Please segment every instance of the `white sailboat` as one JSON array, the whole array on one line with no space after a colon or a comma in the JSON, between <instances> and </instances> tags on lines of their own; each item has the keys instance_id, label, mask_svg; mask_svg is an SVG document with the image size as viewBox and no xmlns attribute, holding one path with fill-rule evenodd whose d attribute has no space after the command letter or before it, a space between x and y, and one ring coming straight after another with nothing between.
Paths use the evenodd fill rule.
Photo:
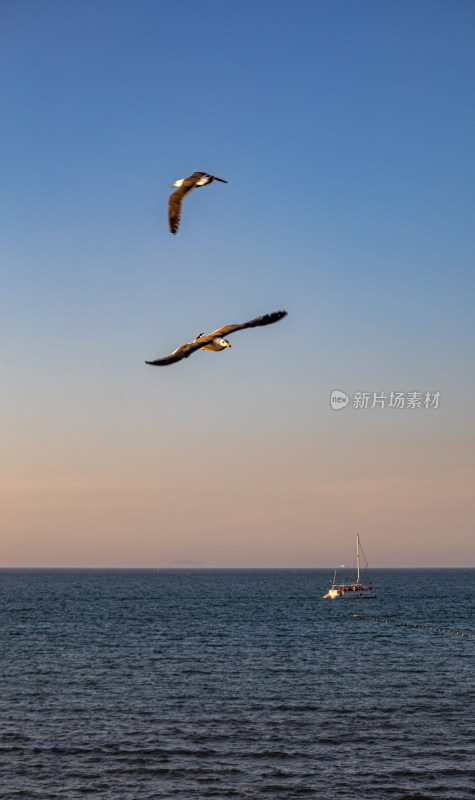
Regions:
<instances>
[{"instance_id":1,"label":"white sailboat","mask_svg":"<svg viewBox=\"0 0 475 800\"><path fill-rule=\"evenodd\" d=\"M328 593L324 595L324 599L351 598L355 599L364 598L376 598L376 593L373 582L370 580L367 586L360 578L360 549L359 534L356 535L357 571L357 576L356 581L336 583L336 575L338 567L335 569L331 588ZM367 569L368 563L361 547L361 549L366 565Z\"/></svg>"}]
</instances>

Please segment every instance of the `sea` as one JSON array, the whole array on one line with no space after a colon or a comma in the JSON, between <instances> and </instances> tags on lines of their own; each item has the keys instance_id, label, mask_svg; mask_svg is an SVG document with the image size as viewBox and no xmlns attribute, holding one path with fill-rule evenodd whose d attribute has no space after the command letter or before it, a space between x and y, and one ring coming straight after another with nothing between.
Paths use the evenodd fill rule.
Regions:
<instances>
[{"instance_id":1,"label":"sea","mask_svg":"<svg viewBox=\"0 0 475 800\"><path fill-rule=\"evenodd\" d=\"M376 599L323 600L333 574L323 569L52 569L4 569L0 571L0 797L10 800L85 800L223 799L318 798L324 800L467 800L475 797L475 569L379 569L370 572L377 591Z\"/></svg>"}]
</instances>

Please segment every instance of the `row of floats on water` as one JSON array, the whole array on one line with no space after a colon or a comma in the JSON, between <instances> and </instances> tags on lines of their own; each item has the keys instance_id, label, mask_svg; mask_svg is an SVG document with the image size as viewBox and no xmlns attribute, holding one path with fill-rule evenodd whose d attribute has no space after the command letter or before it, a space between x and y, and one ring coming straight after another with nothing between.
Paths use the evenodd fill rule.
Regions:
<instances>
[{"instance_id":1,"label":"row of floats on water","mask_svg":"<svg viewBox=\"0 0 475 800\"><path fill-rule=\"evenodd\" d=\"M447 633L468 638L475 638L475 634L469 633L465 633L449 629L410 623L375 617L365 616L358 614L352 614L352 617L362 619L369 621L380 622L402 626L410 628L427 630L440 633Z\"/></svg>"}]
</instances>

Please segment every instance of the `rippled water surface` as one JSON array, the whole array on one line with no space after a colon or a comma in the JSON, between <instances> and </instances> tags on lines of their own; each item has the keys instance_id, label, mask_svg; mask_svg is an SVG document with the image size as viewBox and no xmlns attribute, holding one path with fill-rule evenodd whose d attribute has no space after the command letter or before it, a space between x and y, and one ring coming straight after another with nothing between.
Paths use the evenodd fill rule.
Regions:
<instances>
[{"instance_id":1,"label":"rippled water surface","mask_svg":"<svg viewBox=\"0 0 475 800\"><path fill-rule=\"evenodd\" d=\"M102 798L106 800L148 800L154 798L292 798L412 800L464 800L475 797L475 639L463 634L474 634L475 570L377 570L372 573L379 595L374 600L322 600L332 575L322 570L161 570L4 570L0 572L1 634L0 797L12 800Z\"/></svg>"}]
</instances>

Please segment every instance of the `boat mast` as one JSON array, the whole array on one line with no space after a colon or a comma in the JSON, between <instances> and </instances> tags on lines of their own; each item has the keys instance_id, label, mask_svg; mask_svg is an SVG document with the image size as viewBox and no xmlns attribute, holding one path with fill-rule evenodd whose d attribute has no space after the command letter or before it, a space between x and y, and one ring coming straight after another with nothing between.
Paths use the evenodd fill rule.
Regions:
<instances>
[{"instance_id":1,"label":"boat mast","mask_svg":"<svg viewBox=\"0 0 475 800\"><path fill-rule=\"evenodd\" d=\"M357 543L357 583L359 583L360 575L360 566L359 547L359 534L356 535Z\"/></svg>"}]
</instances>

